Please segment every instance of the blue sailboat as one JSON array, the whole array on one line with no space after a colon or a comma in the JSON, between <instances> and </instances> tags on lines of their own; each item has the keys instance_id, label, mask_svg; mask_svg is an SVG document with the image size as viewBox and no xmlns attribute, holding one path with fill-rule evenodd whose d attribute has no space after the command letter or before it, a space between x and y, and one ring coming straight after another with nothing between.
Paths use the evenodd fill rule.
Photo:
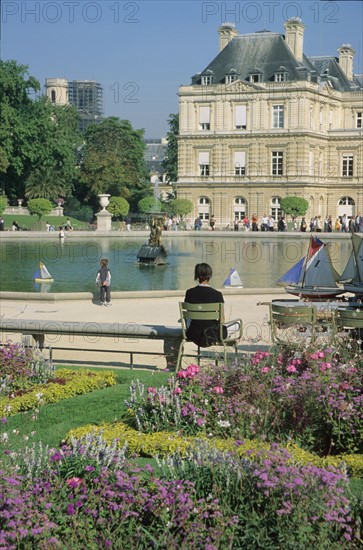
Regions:
<instances>
[{"instance_id":1,"label":"blue sailboat","mask_svg":"<svg viewBox=\"0 0 363 550\"><path fill-rule=\"evenodd\" d=\"M333 267L327 248L326 244L316 237L311 236L308 251L305 257L301 259L287 272L277 281L277 284L283 285L287 293L314 301L318 301L333 298L345 292L344 288L338 286L339 275Z\"/></svg>"},{"instance_id":2,"label":"blue sailboat","mask_svg":"<svg viewBox=\"0 0 363 550\"><path fill-rule=\"evenodd\" d=\"M242 280L241 279L236 269L234 268L230 268L230 270L229 274L225 280L223 284L224 287L243 288Z\"/></svg>"}]
</instances>

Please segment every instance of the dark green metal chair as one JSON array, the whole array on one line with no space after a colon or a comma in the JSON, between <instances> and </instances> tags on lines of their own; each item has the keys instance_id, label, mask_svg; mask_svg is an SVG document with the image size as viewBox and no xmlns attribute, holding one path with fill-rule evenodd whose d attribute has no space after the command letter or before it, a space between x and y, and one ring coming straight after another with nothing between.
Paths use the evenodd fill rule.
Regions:
<instances>
[{"instance_id":1,"label":"dark green metal chair","mask_svg":"<svg viewBox=\"0 0 363 550\"><path fill-rule=\"evenodd\" d=\"M270 326L272 343L285 341L288 339L283 337L283 330L294 327L294 326L303 333L310 327L310 337L312 342L315 341L316 335L316 325L317 321L316 310L313 306L301 304L292 305L284 304L274 304L273 302L269 304L270 314Z\"/></svg>"}]
</instances>

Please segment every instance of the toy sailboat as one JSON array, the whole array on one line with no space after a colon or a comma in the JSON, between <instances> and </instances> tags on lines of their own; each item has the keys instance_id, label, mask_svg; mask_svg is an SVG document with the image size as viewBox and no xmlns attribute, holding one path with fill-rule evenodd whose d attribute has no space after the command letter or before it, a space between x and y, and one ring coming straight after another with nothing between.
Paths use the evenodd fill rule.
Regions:
<instances>
[{"instance_id":1,"label":"toy sailboat","mask_svg":"<svg viewBox=\"0 0 363 550\"><path fill-rule=\"evenodd\" d=\"M35 272L34 277L33 276L35 282L41 283L48 282L53 282L54 280L45 266L42 262L39 262L39 269Z\"/></svg>"},{"instance_id":2,"label":"toy sailboat","mask_svg":"<svg viewBox=\"0 0 363 550\"><path fill-rule=\"evenodd\" d=\"M229 274L225 280L223 284L224 287L227 287L242 288L243 286L241 279L236 269L232 268L230 268L230 270Z\"/></svg>"},{"instance_id":3,"label":"toy sailboat","mask_svg":"<svg viewBox=\"0 0 363 550\"><path fill-rule=\"evenodd\" d=\"M337 285L339 275L334 268L325 243L316 237L311 236L307 256L303 258L278 280L277 283L284 286L287 293L314 301L319 301L336 297L336 296L345 292L345 290Z\"/></svg>"},{"instance_id":4,"label":"toy sailboat","mask_svg":"<svg viewBox=\"0 0 363 550\"><path fill-rule=\"evenodd\" d=\"M344 283L345 291L353 293L359 296L363 295L363 236L353 233L351 234L352 246L352 250L347 264L338 282Z\"/></svg>"}]
</instances>

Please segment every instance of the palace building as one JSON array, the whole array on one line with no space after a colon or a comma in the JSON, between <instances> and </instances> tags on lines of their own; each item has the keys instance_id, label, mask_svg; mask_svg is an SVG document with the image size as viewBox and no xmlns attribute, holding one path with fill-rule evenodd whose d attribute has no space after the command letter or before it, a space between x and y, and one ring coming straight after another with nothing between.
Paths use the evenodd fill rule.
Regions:
<instances>
[{"instance_id":1,"label":"palace building","mask_svg":"<svg viewBox=\"0 0 363 550\"><path fill-rule=\"evenodd\" d=\"M304 26L300 19L293 18L285 23L285 34L266 31L240 35L233 24L225 23L219 29L219 53L203 71L193 76L190 85L182 85L179 90L178 180L176 184L178 197L191 200L195 208L190 218L199 216L206 221L214 215L220 227L225 227L236 218L242 219L246 215L271 215L276 219L281 213L280 201L284 197L293 195L305 198L310 204L307 217L345 214L352 216L363 211L363 75L353 75L354 48L348 43L338 49L339 57L331 56L308 57L303 53Z\"/></svg>"}]
</instances>

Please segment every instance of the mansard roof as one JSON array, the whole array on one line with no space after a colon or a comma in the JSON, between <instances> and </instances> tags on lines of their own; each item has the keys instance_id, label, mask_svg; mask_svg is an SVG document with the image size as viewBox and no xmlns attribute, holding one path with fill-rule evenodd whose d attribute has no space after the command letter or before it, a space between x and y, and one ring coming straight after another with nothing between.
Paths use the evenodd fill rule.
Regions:
<instances>
[{"instance_id":1,"label":"mansard roof","mask_svg":"<svg viewBox=\"0 0 363 550\"><path fill-rule=\"evenodd\" d=\"M317 83L319 77L323 74L325 79L330 80L334 88L342 91L353 90L361 84L356 76L352 83L346 77L335 57L308 57L304 55L302 61L298 61L286 42L283 35L275 32L263 31L254 33L236 36L225 46L205 69L192 77L192 85L202 84L202 76L212 75L214 84L225 84L225 76L235 71L240 80L249 80L250 75L260 73L260 82L270 82L275 80L275 74L282 72L286 73L285 81L297 81L310 80Z\"/></svg>"}]
</instances>

